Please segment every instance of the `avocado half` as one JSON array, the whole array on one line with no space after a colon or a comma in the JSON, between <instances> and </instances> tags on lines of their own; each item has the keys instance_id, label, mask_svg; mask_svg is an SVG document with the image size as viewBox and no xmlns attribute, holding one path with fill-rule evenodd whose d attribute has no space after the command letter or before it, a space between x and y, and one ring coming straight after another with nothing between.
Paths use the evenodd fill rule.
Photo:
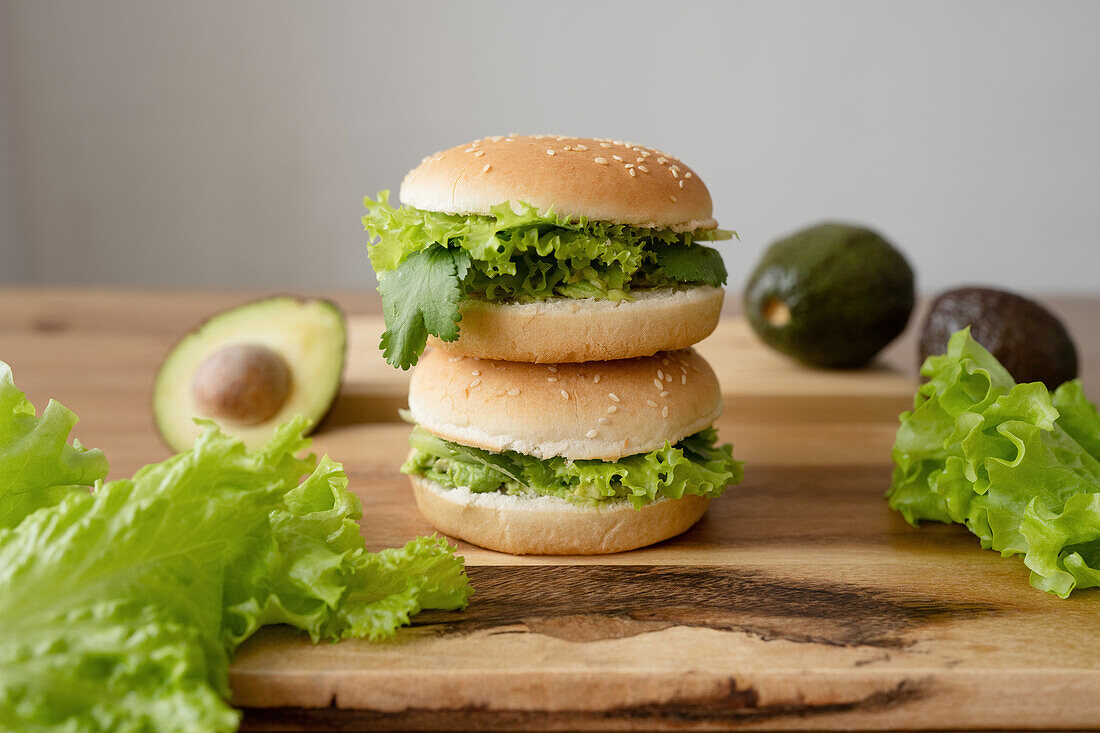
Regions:
<instances>
[{"instance_id":1,"label":"avocado half","mask_svg":"<svg viewBox=\"0 0 1100 733\"><path fill-rule=\"evenodd\" d=\"M178 451L188 450L202 431L193 418L213 419L226 434L241 438L250 451L264 445L279 425L300 414L317 424L329 410L339 389L344 364L347 336L343 313L332 301L277 297L254 302L214 315L178 342L162 363L154 388L153 405L156 426L170 447Z\"/></svg>"}]
</instances>

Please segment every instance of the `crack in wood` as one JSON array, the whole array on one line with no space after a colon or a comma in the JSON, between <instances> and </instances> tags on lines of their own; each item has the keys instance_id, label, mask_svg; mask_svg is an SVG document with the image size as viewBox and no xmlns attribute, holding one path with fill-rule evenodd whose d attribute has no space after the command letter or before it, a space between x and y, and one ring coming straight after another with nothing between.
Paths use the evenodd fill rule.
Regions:
<instances>
[{"instance_id":1,"label":"crack in wood","mask_svg":"<svg viewBox=\"0 0 1100 733\"><path fill-rule=\"evenodd\" d=\"M680 626L746 633L764 641L781 641L848 647L907 648L912 642L906 635L915 629L937 621L1000 613L996 606L822 580L796 581L729 566L487 566L470 568L471 583L477 589L467 610L460 612L425 612L415 617L414 626L433 634L510 633L525 630L577 643L629 637Z\"/></svg>"},{"instance_id":2,"label":"crack in wood","mask_svg":"<svg viewBox=\"0 0 1100 733\"><path fill-rule=\"evenodd\" d=\"M918 681L906 679L887 689L874 692L854 701L822 704L792 704L760 705L758 692L752 687L740 689L734 679L728 679L726 689L713 694L638 705L614 707L603 710L493 710L484 705L441 709L415 708L394 712L324 708L249 708L244 711L241 731L306 731L398 730L503 730L524 728L550 730L619 728L622 724L680 728L699 724L736 726L755 722L836 714L875 712L900 706L923 697L926 693Z\"/></svg>"}]
</instances>

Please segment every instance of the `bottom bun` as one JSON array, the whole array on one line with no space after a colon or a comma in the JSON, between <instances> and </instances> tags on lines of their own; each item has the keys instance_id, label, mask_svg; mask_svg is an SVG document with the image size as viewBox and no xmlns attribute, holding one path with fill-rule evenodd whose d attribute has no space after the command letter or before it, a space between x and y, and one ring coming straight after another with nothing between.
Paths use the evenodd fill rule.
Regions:
<instances>
[{"instance_id":1,"label":"bottom bun","mask_svg":"<svg viewBox=\"0 0 1100 733\"><path fill-rule=\"evenodd\" d=\"M581 555L614 553L650 545L680 534L696 523L706 511L710 499L689 495L679 499L660 499L637 510L627 500L611 502L605 506L583 506L555 497L526 498L498 493L474 493L462 488L449 489L421 476L410 476L419 510L427 520L443 533L489 549L512 554Z\"/></svg>"}]
</instances>

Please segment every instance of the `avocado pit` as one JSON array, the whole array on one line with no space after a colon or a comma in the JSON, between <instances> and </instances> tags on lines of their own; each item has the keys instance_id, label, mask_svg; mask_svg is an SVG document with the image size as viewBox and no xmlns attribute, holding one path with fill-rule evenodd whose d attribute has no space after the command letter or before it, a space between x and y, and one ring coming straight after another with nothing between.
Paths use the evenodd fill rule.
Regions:
<instances>
[{"instance_id":1,"label":"avocado pit","mask_svg":"<svg viewBox=\"0 0 1100 733\"><path fill-rule=\"evenodd\" d=\"M206 416L243 425L253 425L271 418L282 407L290 391L291 380L290 369L282 356L266 346L243 343L224 347L208 356L195 371L192 383L193 396L199 408Z\"/></svg>"}]
</instances>

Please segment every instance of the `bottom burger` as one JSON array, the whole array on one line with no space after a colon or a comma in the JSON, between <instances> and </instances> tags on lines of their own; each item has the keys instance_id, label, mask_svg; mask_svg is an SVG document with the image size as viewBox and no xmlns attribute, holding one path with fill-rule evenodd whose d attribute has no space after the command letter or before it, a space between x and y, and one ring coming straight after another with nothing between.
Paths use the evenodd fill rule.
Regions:
<instances>
[{"instance_id":1,"label":"bottom burger","mask_svg":"<svg viewBox=\"0 0 1100 733\"><path fill-rule=\"evenodd\" d=\"M453 356L437 349L426 354L413 374L408 406L415 425L410 440L412 449L402 471L410 475L418 507L427 520L442 532L486 548L516 554L597 554L624 551L668 539L688 529L703 516L710 500L743 478L743 464L733 458L730 444L718 445L713 423L722 410L720 387L711 368L693 349L628 360L552 365L493 361Z\"/></svg>"}]
</instances>

